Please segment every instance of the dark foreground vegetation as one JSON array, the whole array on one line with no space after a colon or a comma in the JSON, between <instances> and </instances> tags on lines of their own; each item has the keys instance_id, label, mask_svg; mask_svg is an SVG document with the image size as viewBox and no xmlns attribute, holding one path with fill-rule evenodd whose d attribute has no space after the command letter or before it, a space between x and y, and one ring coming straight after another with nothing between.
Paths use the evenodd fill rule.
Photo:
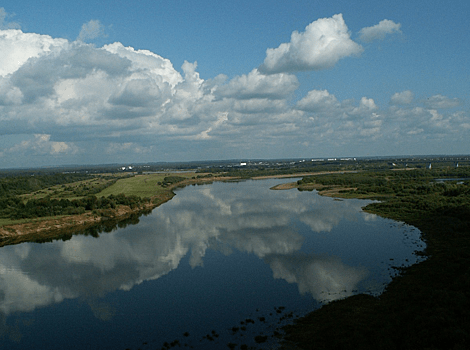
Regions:
<instances>
[{"instance_id":1,"label":"dark foreground vegetation","mask_svg":"<svg viewBox=\"0 0 470 350\"><path fill-rule=\"evenodd\" d=\"M347 197L377 198L382 201L368 205L364 210L407 223L420 228L427 245L425 252L426 260L403 270L378 298L366 295L359 295L333 302L296 321L294 325L285 327L285 344L293 344L302 349L470 349L470 167L442 167L435 170L379 171L348 174L306 177L299 182L299 188L328 190L337 189L340 196ZM460 180L435 181L440 178L467 178Z\"/></svg>"}]
</instances>

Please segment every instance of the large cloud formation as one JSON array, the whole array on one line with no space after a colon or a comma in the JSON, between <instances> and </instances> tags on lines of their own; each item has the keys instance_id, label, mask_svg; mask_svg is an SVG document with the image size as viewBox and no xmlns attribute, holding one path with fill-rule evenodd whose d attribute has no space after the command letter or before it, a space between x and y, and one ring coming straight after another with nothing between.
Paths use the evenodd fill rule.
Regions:
<instances>
[{"instance_id":1,"label":"large cloud formation","mask_svg":"<svg viewBox=\"0 0 470 350\"><path fill-rule=\"evenodd\" d=\"M126 47L117 42L98 47L84 42L105 34L100 21L93 20L83 26L76 42L23 31L16 26L5 22L5 13L0 13L0 96L0 158L5 166L29 166L71 163L101 163L109 161L144 161L186 159L258 158L303 156L315 150L316 154L345 153L346 145L349 153L362 152L366 145L376 147L380 140L397 145L414 143L424 148L450 135L456 146L468 137L470 121L467 112L459 110L463 103L458 99L438 94L424 98L415 99L412 90L398 91L391 97L388 108L380 108L372 97L364 96L358 101L348 99L340 101L326 89L313 89L304 96L296 96L300 85L294 71L326 69L345 57L359 55L363 50L362 46L353 41L341 14L316 20L307 26L303 33L294 32L289 43L281 44L277 49L268 49L266 58L260 67L230 79L222 74L212 79L202 79L197 71L197 63L185 62L179 72L169 60L153 52ZM361 30L363 40L399 31L399 25L383 20L376 26Z\"/></svg>"},{"instance_id":2,"label":"large cloud formation","mask_svg":"<svg viewBox=\"0 0 470 350\"><path fill-rule=\"evenodd\" d=\"M350 34L341 14L337 14L330 18L324 18L314 21L305 28L305 32L301 33L296 31L292 33L290 42L281 44L277 49L268 49L266 53L266 58L260 68L261 72L269 74L273 73L312 70L319 70L333 67L341 58L359 54L363 51L362 47L350 39Z\"/></svg>"}]
</instances>

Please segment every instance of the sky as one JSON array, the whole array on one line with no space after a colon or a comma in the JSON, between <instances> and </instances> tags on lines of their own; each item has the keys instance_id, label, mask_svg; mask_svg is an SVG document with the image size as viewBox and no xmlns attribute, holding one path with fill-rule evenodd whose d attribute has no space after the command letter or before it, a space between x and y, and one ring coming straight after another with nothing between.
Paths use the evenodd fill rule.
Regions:
<instances>
[{"instance_id":1,"label":"sky","mask_svg":"<svg viewBox=\"0 0 470 350\"><path fill-rule=\"evenodd\" d=\"M143 0L134 2L117 0L110 1L4 0L0 5L0 168L51 166L78 164L133 164L149 162L210 160L388 156L442 154L470 154L470 65L467 60L470 55L470 4L467 0L321 1L308 0L170 1Z\"/></svg>"}]
</instances>

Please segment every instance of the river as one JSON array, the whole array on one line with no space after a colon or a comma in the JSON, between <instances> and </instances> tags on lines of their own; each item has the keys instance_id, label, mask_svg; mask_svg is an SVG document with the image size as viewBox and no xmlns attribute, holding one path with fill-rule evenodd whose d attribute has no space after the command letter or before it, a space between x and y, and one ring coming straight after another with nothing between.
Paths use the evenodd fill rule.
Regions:
<instances>
[{"instance_id":1,"label":"river","mask_svg":"<svg viewBox=\"0 0 470 350\"><path fill-rule=\"evenodd\" d=\"M140 219L138 224L100 233L99 237L76 235L69 240L46 243L26 243L0 248L0 333L2 345L9 349L145 349L178 348L213 349L227 348L228 343L266 348L274 346L276 340L272 336L277 327L330 301L358 293L380 294L396 272L395 267L411 265L420 259L413 253L425 249L417 228L361 211L369 201L352 199L342 200L319 196L316 192L301 192L295 189L282 191L269 190L273 186L293 179L267 179L190 186L177 190L174 198Z\"/></svg>"}]
</instances>

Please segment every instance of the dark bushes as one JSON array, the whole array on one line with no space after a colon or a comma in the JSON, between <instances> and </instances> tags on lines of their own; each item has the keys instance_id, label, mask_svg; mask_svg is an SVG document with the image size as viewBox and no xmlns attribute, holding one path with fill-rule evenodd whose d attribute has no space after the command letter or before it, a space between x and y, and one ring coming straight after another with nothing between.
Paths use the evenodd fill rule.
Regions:
<instances>
[{"instance_id":1,"label":"dark bushes","mask_svg":"<svg viewBox=\"0 0 470 350\"><path fill-rule=\"evenodd\" d=\"M107 197L102 197L90 196L75 200L42 198L40 199L31 199L25 203L16 197L6 198L0 200L0 215L14 219L41 217L50 216L83 214L86 210L109 209L114 209L119 205L124 205L128 206L132 209L139 207L148 202L149 198L142 198L135 196L125 196L123 193L115 196L111 195Z\"/></svg>"}]
</instances>

